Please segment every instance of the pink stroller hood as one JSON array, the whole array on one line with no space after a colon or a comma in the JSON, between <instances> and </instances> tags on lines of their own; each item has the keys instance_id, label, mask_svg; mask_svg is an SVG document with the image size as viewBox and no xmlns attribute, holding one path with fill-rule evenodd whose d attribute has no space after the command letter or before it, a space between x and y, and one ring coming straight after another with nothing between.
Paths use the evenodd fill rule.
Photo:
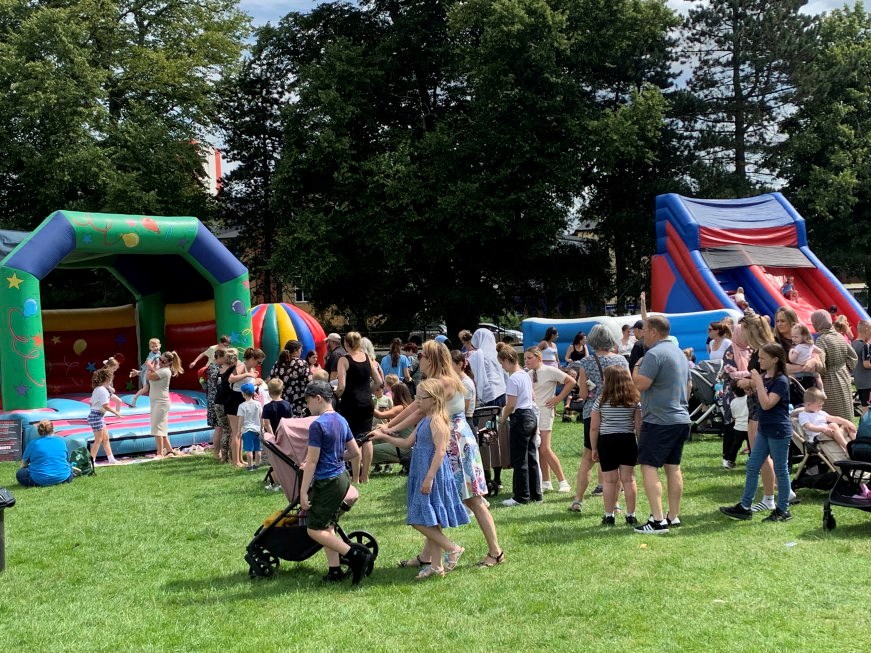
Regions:
<instances>
[{"instance_id":1,"label":"pink stroller hood","mask_svg":"<svg viewBox=\"0 0 871 653\"><path fill-rule=\"evenodd\" d=\"M308 445L308 434L310 425L315 421L316 416L301 418L285 418L280 420L276 435L264 434L263 439L269 442L296 464L301 465L305 462ZM296 471L284 461L276 456L271 456L273 478L278 481L289 503L293 504L299 500L298 489L299 479ZM346 509L350 509L359 497L359 492L354 486L350 486L344 501Z\"/></svg>"},{"instance_id":2,"label":"pink stroller hood","mask_svg":"<svg viewBox=\"0 0 871 653\"><path fill-rule=\"evenodd\" d=\"M264 439L272 444L281 452L298 465L304 464L307 453L309 426L316 420L315 416L302 418L287 418L281 419L275 436L264 434ZM289 503L294 503L298 501L298 486L299 480L296 472L292 467L276 456L272 456L271 461L274 479L278 481Z\"/></svg>"}]
</instances>

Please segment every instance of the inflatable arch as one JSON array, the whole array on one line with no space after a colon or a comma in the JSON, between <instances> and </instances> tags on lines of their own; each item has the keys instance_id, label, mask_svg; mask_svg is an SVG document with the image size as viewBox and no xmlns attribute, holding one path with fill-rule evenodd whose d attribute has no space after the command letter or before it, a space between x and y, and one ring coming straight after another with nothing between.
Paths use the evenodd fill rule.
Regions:
<instances>
[{"instance_id":1,"label":"inflatable arch","mask_svg":"<svg viewBox=\"0 0 871 653\"><path fill-rule=\"evenodd\" d=\"M147 349L147 337L164 333L166 296L186 286L199 300L206 294L214 296L216 332L229 335L234 346L243 348L253 345L248 271L198 219L193 217L160 217L56 211L4 258L0 266L0 372L2 379L2 402L4 411L44 408L47 400L43 318L40 299L40 281L55 268L105 268L133 294L136 301L136 321L139 334L140 355Z\"/></svg>"}]
</instances>

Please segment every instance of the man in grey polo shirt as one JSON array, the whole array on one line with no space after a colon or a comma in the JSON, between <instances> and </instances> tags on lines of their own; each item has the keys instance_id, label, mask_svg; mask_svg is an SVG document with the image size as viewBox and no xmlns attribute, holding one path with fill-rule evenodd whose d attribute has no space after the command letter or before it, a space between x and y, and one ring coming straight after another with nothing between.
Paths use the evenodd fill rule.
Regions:
<instances>
[{"instance_id":1,"label":"man in grey polo shirt","mask_svg":"<svg viewBox=\"0 0 871 653\"><path fill-rule=\"evenodd\" d=\"M677 345L669 339L670 323L663 315L653 315L646 318L643 334L646 351L644 357L636 363L632 378L641 393L642 423L638 444L639 448L638 461L641 467L644 487L650 506L651 516L647 523L637 526L634 531L643 534L661 534L680 524L679 511L683 487L683 480L680 465L684 445L689 436L691 420L687 408L687 390L689 375L688 361ZM658 471L662 467L666 472L669 513L663 515L662 500L662 488Z\"/></svg>"}]
</instances>

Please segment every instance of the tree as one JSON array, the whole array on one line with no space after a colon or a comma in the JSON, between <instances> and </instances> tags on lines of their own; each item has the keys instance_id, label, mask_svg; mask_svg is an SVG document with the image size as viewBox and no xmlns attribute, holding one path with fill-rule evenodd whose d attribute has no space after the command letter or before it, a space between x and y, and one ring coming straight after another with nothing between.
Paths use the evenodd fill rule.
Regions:
<instances>
[{"instance_id":1,"label":"tree","mask_svg":"<svg viewBox=\"0 0 871 653\"><path fill-rule=\"evenodd\" d=\"M853 6L834 11L821 20L818 53L798 77L799 109L784 126L786 139L775 154L780 173L788 185L787 191L807 220L809 234L816 248L827 252L827 259L843 276L858 275L871 285L871 116L871 88L868 83L871 67L871 16L858 1Z\"/></svg>"},{"instance_id":2,"label":"tree","mask_svg":"<svg viewBox=\"0 0 871 653\"><path fill-rule=\"evenodd\" d=\"M0 161L0 218L4 225L30 229L58 208L116 212L197 215L207 219L213 210L202 184L204 174L199 143L206 141L215 115L215 85L222 70L237 63L248 20L235 8L236 0L4 0L0 5L0 88L9 89L0 100L0 145L5 153Z\"/></svg>"},{"instance_id":3,"label":"tree","mask_svg":"<svg viewBox=\"0 0 871 653\"><path fill-rule=\"evenodd\" d=\"M794 71L811 55L815 18L798 13L807 0L711 0L690 10L684 26L684 64L693 67L687 86L697 99L696 118L686 126L697 138L696 148L712 169L725 168L734 172L734 186L742 194L751 193L756 185L772 182L773 174L764 160L777 139L778 126L794 108Z\"/></svg>"}]
</instances>

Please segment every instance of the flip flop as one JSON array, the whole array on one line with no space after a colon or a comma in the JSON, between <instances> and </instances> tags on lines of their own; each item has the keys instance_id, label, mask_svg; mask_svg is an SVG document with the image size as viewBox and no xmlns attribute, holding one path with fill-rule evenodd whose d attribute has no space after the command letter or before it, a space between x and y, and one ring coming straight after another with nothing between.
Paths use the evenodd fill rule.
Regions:
<instances>
[{"instance_id":1,"label":"flip flop","mask_svg":"<svg viewBox=\"0 0 871 653\"><path fill-rule=\"evenodd\" d=\"M418 554L415 558L404 560L398 561L398 567L403 568L412 568L425 567L431 565L431 561L423 561Z\"/></svg>"},{"instance_id":2,"label":"flip flop","mask_svg":"<svg viewBox=\"0 0 871 653\"><path fill-rule=\"evenodd\" d=\"M478 562L476 566L479 568L491 568L498 565L503 564L505 561L504 551L501 551L496 557L488 553L482 560Z\"/></svg>"}]
</instances>

